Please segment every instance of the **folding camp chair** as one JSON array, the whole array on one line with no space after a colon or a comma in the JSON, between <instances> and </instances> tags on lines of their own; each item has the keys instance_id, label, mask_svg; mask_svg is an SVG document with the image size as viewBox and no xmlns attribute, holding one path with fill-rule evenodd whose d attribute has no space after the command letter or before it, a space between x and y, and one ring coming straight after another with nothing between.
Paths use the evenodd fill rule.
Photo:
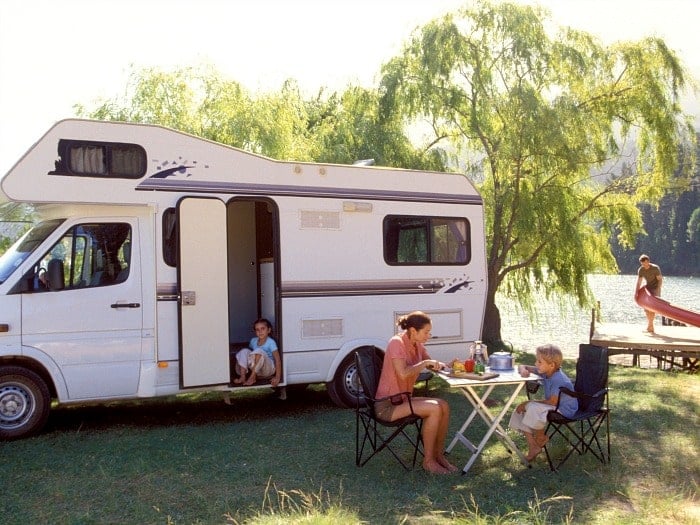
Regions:
<instances>
[{"instance_id":1,"label":"folding camp chair","mask_svg":"<svg viewBox=\"0 0 700 525\"><path fill-rule=\"evenodd\" d=\"M385 449L389 450L405 469L409 470L414 467L419 453L423 454L421 435L422 419L415 414L393 421L386 421L376 418L375 404L383 399L375 398L382 366L380 350L373 346L365 346L356 350L355 355L357 373L360 381L361 391L357 394L356 413L356 466L363 466L376 454ZM392 441L398 436L402 436L410 443L412 450L412 460L410 464L404 461L392 447ZM411 426L415 428L415 436L413 431L407 432ZM410 393L403 393L408 395L409 405L411 402Z\"/></svg>"},{"instance_id":2,"label":"folding camp chair","mask_svg":"<svg viewBox=\"0 0 700 525\"><path fill-rule=\"evenodd\" d=\"M610 462L610 442L608 388L608 361L607 348L586 344L580 344L576 372L574 391L561 387L562 394L576 397L578 401L578 410L571 418L567 418L557 411L549 411L546 432L550 439L549 443L544 447L551 471L556 471L575 451L581 455L590 452L600 461L605 464ZM550 452L553 448L553 439L557 436L561 436L570 448L563 458L556 460ZM605 431L605 436L601 436L601 430ZM606 442L607 447L602 446Z\"/></svg>"}]
</instances>

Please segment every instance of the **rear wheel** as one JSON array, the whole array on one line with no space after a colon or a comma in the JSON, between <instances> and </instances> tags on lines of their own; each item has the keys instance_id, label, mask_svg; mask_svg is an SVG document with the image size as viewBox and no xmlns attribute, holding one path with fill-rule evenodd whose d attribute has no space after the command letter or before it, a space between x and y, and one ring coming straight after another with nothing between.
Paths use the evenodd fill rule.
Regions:
<instances>
[{"instance_id":1,"label":"rear wheel","mask_svg":"<svg viewBox=\"0 0 700 525\"><path fill-rule=\"evenodd\" d=\"M15 439L28 436L41 430L47 421L50 407L50 395L47 385L38 374L24 368L12 366L0 367L0 439Z\"/></svg>"},{"instance_id":2,"label":"rear wheel","mask_svg":"<svg viewBox=\"0 0 700 525\"><path fill-rule=\"evenodd\" d=\"M351 408L355 407L358 401L358 396L362 394L362 389L357 372L355 361L354 352L351 352L341 363L336 372L333 380L326 384L328 393L331 399L336 405L346 408ZM364 404L364 400L362 398L359 403Z\"/></svg>"}]
</instances>

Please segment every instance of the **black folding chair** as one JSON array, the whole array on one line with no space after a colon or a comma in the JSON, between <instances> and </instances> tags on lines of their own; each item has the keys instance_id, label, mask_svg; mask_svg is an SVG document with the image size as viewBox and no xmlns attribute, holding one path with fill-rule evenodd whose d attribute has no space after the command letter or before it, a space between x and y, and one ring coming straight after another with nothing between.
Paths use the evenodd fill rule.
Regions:
<instances>
[{"instance_id":1,"label":"black folding chair","mask_svg":"<svg viewBox=\"0 0 700 525\"><path fill-rule=\"evenodd\" d=\"M550 439L548 444L544 447L551 471L556 471L575 452L582 455L590 451L602 464L610 463L610 438L608 392L608 361L607 348L586 344L579 344L579 356L576 367L576 376L574 390L562 387L559 402L564 394L578 399L578 411L569 419L557 411L549 411L546 432ZM560 459L554 458L550 451L554 448L552 439L560 435L568 449L566 455Z\"/></svg>"},{"instance_id":2,"label":"black folding chair","mask_svg":"<svg viewBox=\"0 0 700 525\"><path fill-rule=\"evenodd\" d=\"M365 346L356 350L355 355L356 364L361 390L358 394L356 406L356 466L363 466L373 457L382 450L388 449L407 471L415 466L418 454L423 454L421 435L422 419L417 415L413 414L394 421L387 421L377 418L375 411L375 404L387 398L379 399L375 398L381 372L382 362L380 355L380 350L373 346ZM412 463L407 463L392 447L392 441L398 436L403 436L411 446L412 452ZM409 393L402 393L407 396L412 413L411 397ZM415 430L415 438L414 432L409 430L413 426Z\"/></svg>"}]
</instances>

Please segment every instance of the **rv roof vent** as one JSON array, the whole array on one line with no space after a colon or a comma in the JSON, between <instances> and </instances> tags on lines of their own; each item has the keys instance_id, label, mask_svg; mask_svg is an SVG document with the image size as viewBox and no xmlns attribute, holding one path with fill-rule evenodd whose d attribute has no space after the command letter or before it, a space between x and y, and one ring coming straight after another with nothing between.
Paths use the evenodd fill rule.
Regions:
<instances>
[{"instance_id":1,"label":"rv roof vent","mask_svg":"<svg viewBox=\"0 0 700 525\"><path fill-rule=\"evenodd\" d=\"M369 159L357 160L352 164L355 166L371 166L375 165L375 159Z\"/></svg>"}]
</instances>

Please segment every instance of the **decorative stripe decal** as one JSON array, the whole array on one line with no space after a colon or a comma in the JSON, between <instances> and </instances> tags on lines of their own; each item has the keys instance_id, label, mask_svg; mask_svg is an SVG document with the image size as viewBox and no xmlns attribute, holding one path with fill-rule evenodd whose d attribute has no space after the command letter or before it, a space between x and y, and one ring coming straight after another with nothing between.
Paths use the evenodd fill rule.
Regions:
<instances>
[{"instance_id":1,"label":"decorative stripe decal","mask_svg":"<svg viewBox=\"0 0 700 525\"><path fill-rule=\"evenodd\" d=\"M444 282L440 279L422 281L384 280L360 281L316 281L294 282L283 282L281 288L281 294L283 298L300 297L356 296L363 295L386 295L409 294L434 294L444 287Z\"/></svg>"},{"instance_id":2,"label":"decorative stripe decal","mask_svg":"<svg viewBox=\"0 0 700 525\"><path fill-rule=\"evenodd\" d=\"M281 298L316 297L396 295L405 294L433 294L445 289L446 284L443 279L432 279L419 281L409 280L334 281L291 281L283 282L281 288ZM159 284L157 290L157 301L171 301L179 299L175 284L168 284ZM457 287L453 286L445 292L452 293L457 289L466 287L468 280Z\"/></svg>"}]
</instances>

